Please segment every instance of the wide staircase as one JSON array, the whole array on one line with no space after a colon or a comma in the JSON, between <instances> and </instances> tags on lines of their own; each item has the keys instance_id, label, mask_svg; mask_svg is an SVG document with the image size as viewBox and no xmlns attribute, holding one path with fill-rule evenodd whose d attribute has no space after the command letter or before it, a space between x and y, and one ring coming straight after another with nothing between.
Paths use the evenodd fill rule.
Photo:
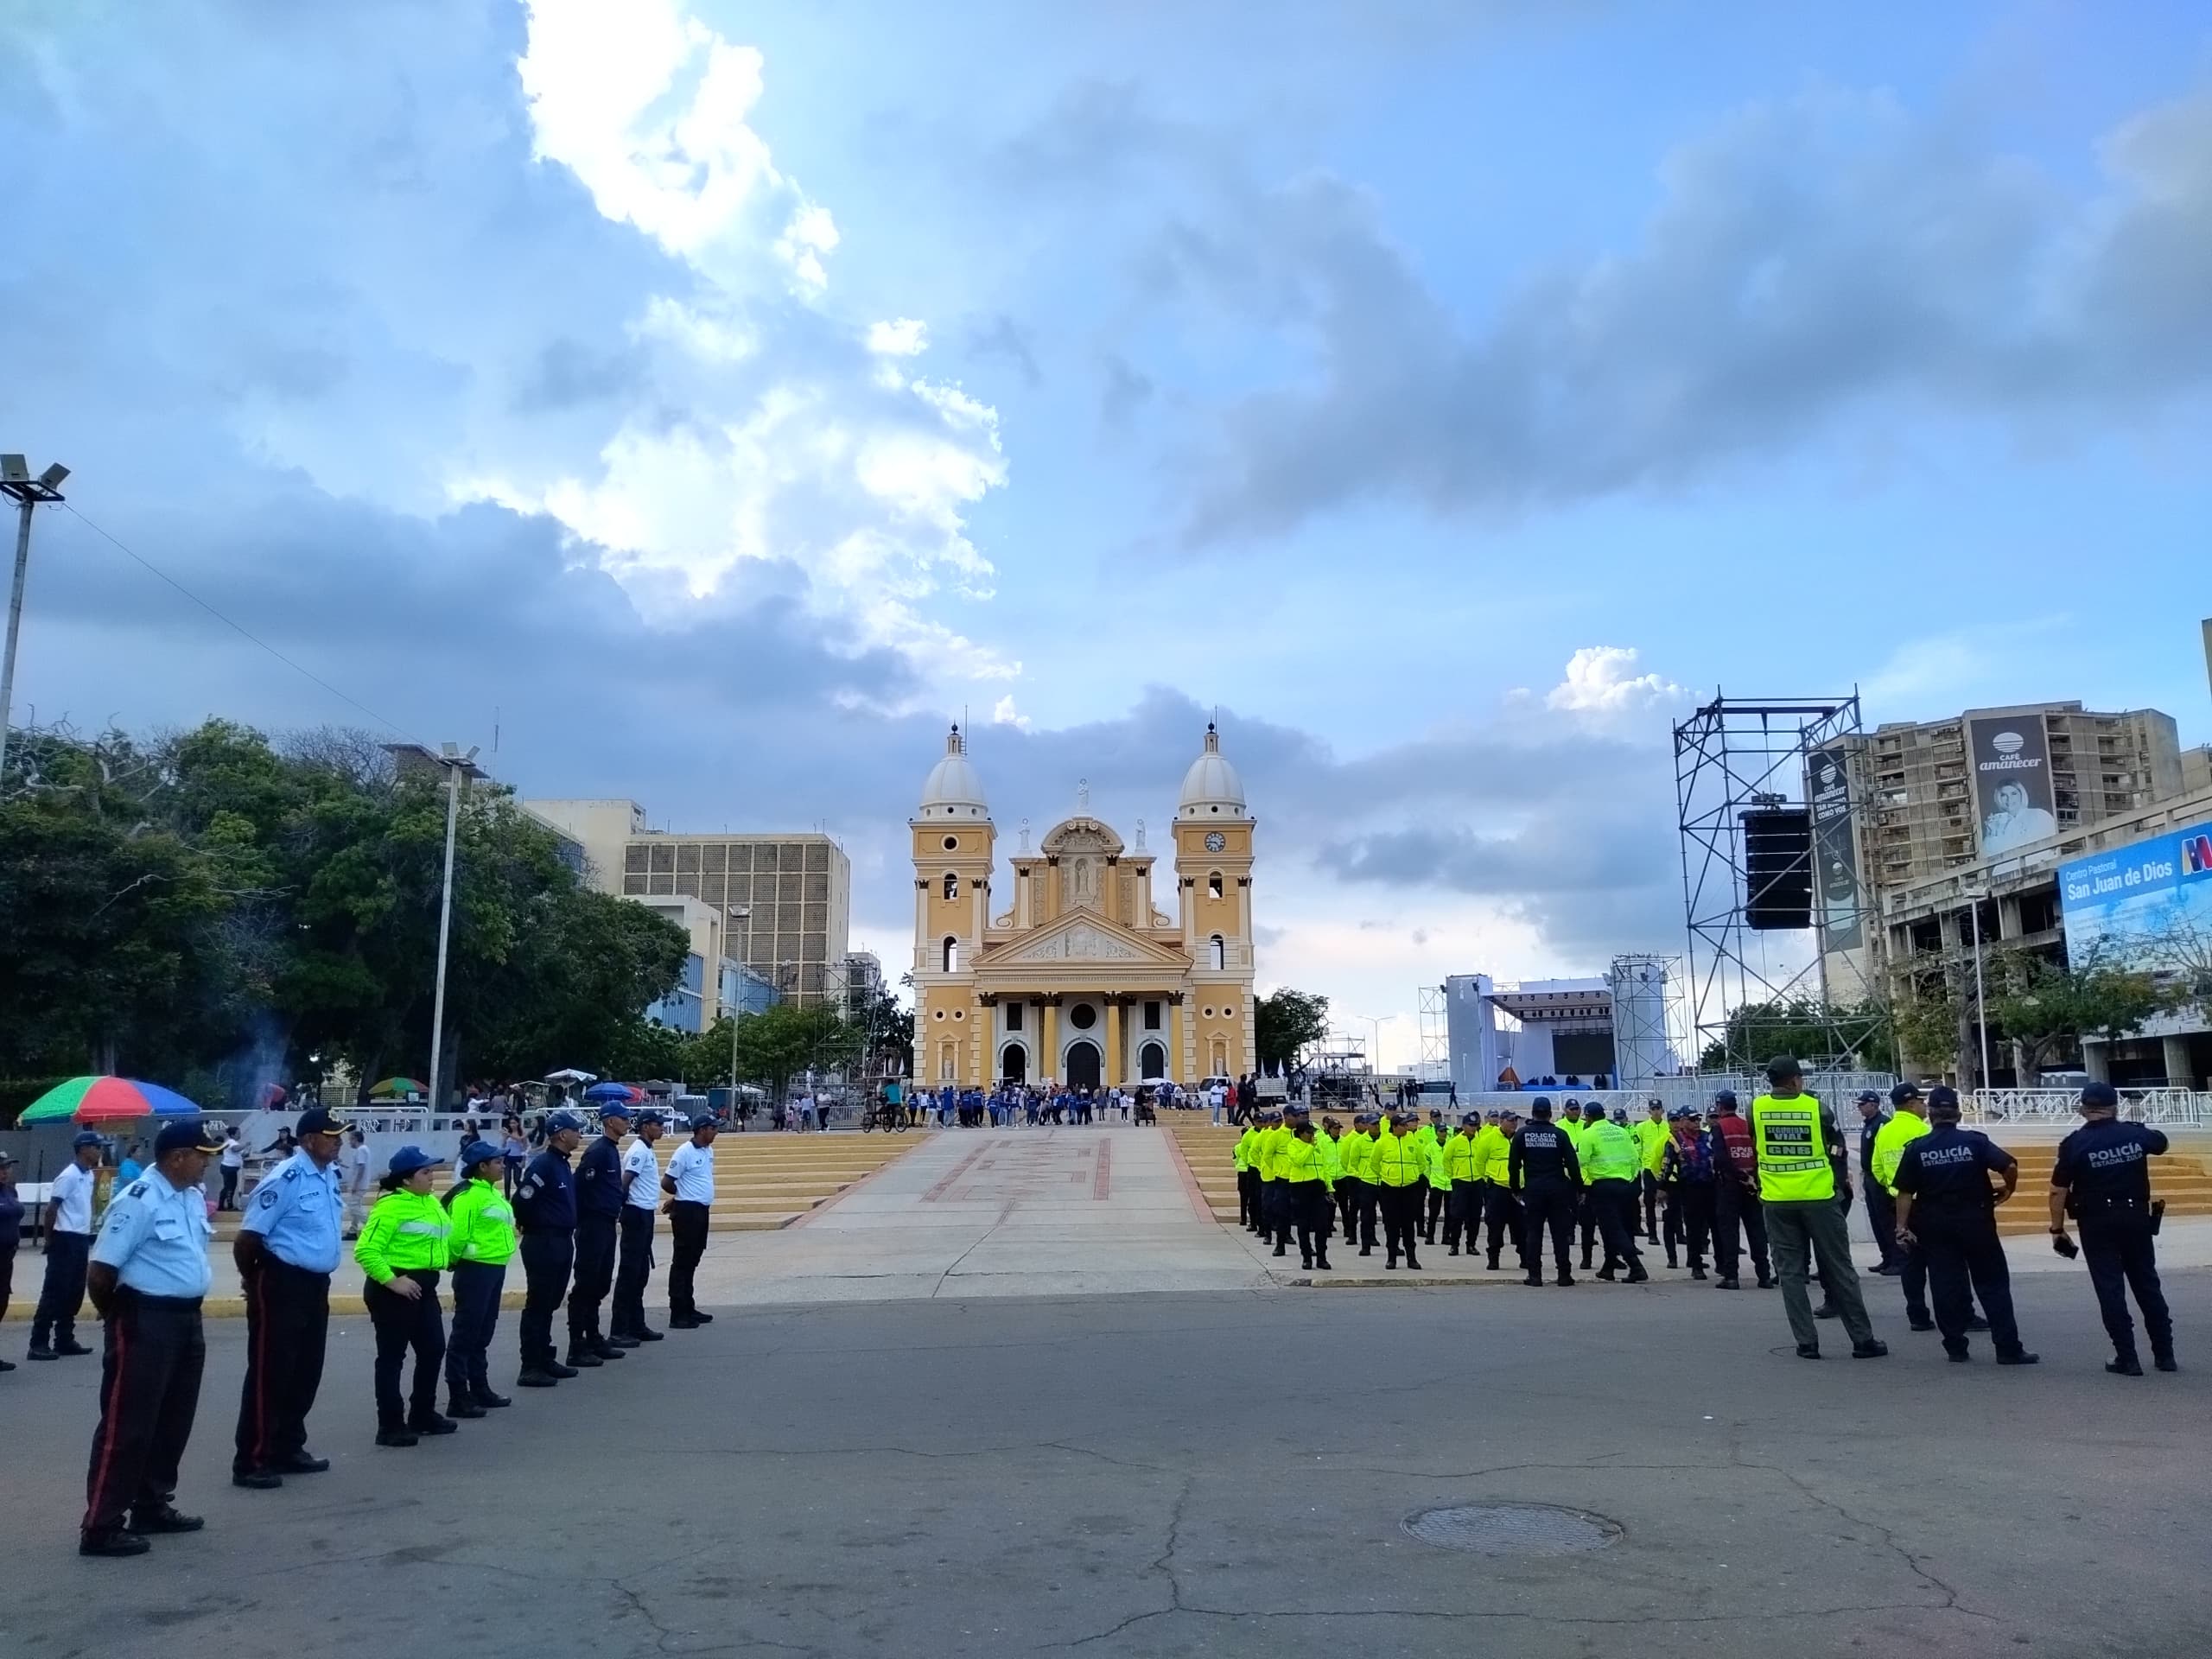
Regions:
<instances>
[{"instance_id":1,"label":"wide staircase","mask_svg":"<svg viewBox=\"0 0 2212 1659\"><path fill-rule=\"evenodd\" d=\"M1233 1150L1241 1130L1212 1127L1202 1113L1169 1113L1163 1116L1162 1128L1173 1137L1216 1218L1233 1224L1238 1215ZM2183 1132L2171 1135L2171 1152L2152 1162L2152 1192L2166 1203L2166 1215L2173 1219L2212 1217L2212 1135ZM2056 1145L2055 1137L2031 1141L2007 1135L2001 1123L1983 1128L2019 1161L2019 1179L2016 1197L1998 1211L1999 1231L2005 1235L2040 1234L2048 1229L2046 1198Z\"/></svg>"},{"instance_id":2,"label":"wide staircase","mask_svg":"<svg viewBox=\"0 0 2212 1659\"><path fill-rule=\"evenodd\" d=\"M763 1132L720 1135L714 1147L715 1192L709 1224L713 1231L766 1231L780 1230L824 1204L923 1141L923 1131L881 1135L834 1131L824 1133ZM227 1241L236 1232L237 1215L227 1211L215 1217L217 1239ZM663 1170L681 1138L663 1137L657 1148ZM1234 1214L1233 1179L1230 1199Z\"/></svg>"}]
</instances>

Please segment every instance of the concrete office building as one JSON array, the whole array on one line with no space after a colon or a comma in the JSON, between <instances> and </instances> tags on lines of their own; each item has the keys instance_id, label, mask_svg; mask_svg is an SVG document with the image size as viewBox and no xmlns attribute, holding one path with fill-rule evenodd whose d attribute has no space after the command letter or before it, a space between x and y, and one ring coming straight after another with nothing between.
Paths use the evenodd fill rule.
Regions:
<instances>
[{"instance_id":1,"label":"concrete office building","mask_svg":"<svg viewBox=\"0 0 2212 1659\"><path fill-rule=\"evenodd\" d=\"M849 955L850 863L842 849L827 835L677 834L650 830L643 806L626 799L540 799L523 803L527 809L582 843L588 858L587 879L604 892L645 901L692 900L715 919L696 931L685 913L671 916L692 932L702 961L713 961L708 948L741 963L785 1000L809 1005L836 998L841 992L836 965Z\"/></svg>"}]
</instances>

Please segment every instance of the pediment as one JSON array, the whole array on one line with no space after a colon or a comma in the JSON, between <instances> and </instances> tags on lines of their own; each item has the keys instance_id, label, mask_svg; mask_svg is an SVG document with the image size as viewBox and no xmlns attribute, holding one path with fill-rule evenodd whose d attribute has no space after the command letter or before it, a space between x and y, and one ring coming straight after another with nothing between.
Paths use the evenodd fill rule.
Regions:
<instances>
[{"instance_id":1,"label":"pediment","mask_svg":"<svg viewBox=\"0 0 2212 1659\"><path fill-rule=\"evenodd\" d=\"M1058 965L1109 964L1171 967L1179 971L1189 969L1189 959L1182 951L1152 941L1095 913L1082 912L1058 919L1023 938L987 950L976 963L979 974L1001 968Z\"/></svg>"},{"instance_id":2,"label":"pediment","mask_svg":"<svg viewBox=\"0 0 2212 1659\"><path fill-rule=\"evenodd\" d=\"M1088 852L1117 857L1125 850L1122 841L1109 824L1084 815L1065 820L1047 833L1040 844L1043 854L1055 858L1067 854Z\"/></svg>"}]
</instances>

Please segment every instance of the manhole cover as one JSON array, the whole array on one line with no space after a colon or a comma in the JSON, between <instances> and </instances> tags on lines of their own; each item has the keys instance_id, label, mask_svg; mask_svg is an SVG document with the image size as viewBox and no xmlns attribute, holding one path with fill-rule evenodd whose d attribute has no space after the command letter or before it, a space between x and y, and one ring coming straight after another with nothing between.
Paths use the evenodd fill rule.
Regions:
<instances>
[{"instance_id":1,"label":"manhole cover","mask_svg":"<svg viewBox=\"0 0 2212 1659\"><path fill-rule=\"evenodd\" d=\"M1414 1538L1433 1546L1491 1555L1515 1554L1554 1555L1595 1551L1611 1545L1623 1535L1622 1526L1606 1517L1575 1510L1535 1504L1486 1504L1446 1507L1418 1512L1404 1521L1404 1529Z\"/></svg>"}]
</instances>

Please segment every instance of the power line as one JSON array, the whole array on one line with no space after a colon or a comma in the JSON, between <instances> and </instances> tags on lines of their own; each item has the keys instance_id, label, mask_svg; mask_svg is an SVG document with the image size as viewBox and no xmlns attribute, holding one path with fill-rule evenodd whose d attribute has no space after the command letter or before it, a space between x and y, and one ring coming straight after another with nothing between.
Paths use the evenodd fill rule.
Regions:
<instances>
[{"instance_id":1,"label":"power line","mask_svg":"<svg viewBox=\"0 0 2212 1659\"><path fill-rule=\"evenodd\" d=\"M62 503L64 509L140 566L192 602L288 667L385 728L410 741L420 741L397 725L320 677L210 603L79 511L73 504Z\"/></svg>"}]
</instances>

